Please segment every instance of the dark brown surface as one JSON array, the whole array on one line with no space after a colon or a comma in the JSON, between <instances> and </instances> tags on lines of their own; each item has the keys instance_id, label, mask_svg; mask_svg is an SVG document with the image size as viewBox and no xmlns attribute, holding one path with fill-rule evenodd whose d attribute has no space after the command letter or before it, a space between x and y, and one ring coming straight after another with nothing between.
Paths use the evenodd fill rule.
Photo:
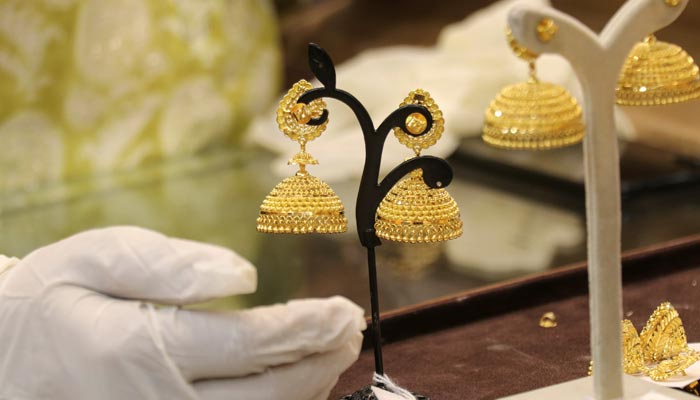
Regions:
<instances>
[{"instance_id":1,"label":"dark brown surface","mask_svg":"<svg viewBox=\"0 0 700 400\"><path fill-rule=\"evenodd\" d=\"M384 350L386 372L398 382L416 392L428 395L435 400L493 399L585 376L589 360L588 303L585 265L576 265L549 273L496 285L387 314L383 326L387 341ZM624 293L624 315L640 329L656 306L664 301L671 301L681 314L690 342L700 340L700 234L670 243L626 254L623 263ZM357 363L342 376L330 398L337 398L367 384L373 371L372 351L365 350ZM558 327L550 329L539 328L539 318L548 310L557 314Z\"/></svg>"}]
</instances>

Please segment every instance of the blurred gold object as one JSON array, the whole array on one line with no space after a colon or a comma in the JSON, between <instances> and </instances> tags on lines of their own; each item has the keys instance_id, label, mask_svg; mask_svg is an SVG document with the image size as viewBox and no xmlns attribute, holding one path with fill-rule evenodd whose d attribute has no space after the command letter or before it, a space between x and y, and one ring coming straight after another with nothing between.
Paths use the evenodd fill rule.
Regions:
<instances>
[{"instance_id":1,"label":"blurred gold object","mask_svg":"<svg viewBox=\"0 0 700 400\"><path fill-rule=\"evenodd\" d=\"M553 328L557 326L558 324L556 319L556 315L552 312L546 312L541 317L539 322L539 326L543 328Z\"/></svg>"},{"instance_id":2,"label":"blurred gold object","mask_svg":"<svg viewBox=\"0 0 700 400\"><path fill-rule=\"evenodd\" d=\"M582 111L575 98L563 87L550 83L540 82L536 75L535 61L539 55L518 44L509 28L506 33L508 42L514 53L529 64L530 74L528 81L505 87L491 103L486 111L482 139L491 146L508 149L530 149L534 150L556 148L575 144L581 141L584 135L585 127L582 118ZM543 41L551 40L557 29L553 22L542 21L538 27L538 37Z\"/></svg>"},{"instance_id":3,"label":"blurred gold object","mask_svg":"<svg viewBox=\"0 0 700 400\"><path fill-rule=\"evenodd\" d=\"M456 202L444 188L431 188L423 181L422 170L418 169L411 172L408 177L398 182L382 200L378 208L375 226L377 237L399 242L418 243L435 242L454 239L462 235L462 223ZM444 131L444 119L438 106L427 91L416 89L409 94L400 105L416 104L427 107L433 120L433 124L430 130L424 134L427 123L424 116L418 113L410 114L405 123L408 132L396 127L394 132L399 141L414 151L417 157L421 151L435 144Z\"/></svg>"},{"instance_id":4,"label":"blurred gold object","mask_svg":"<svg viewBox=\"0 0 700 400\"><path fill-rule=\"evenodd\" d=\"M541 19L536 28L538 39L544 43L551 41L551 40L558 31L558 27L552 19L546 18Z\"/></svg>"},{"instance_id":5,"label":"blurred gold object","mask_svg":"<svg viewBox=\"0 0 700 400\"><path fill-rule=\"evenodd\" d=\"M698 67L690 56L681 48L673 44L656 40L655 35L650 35L636 45L630 53L623 66L616 91L618 104L622 105L641 106L670 104L688 101L700 97L700 75Z\"/></svg>"},{"instance_id":6,"label":"blurred gold object","mask_svg":"<svg viewBox=\"0 0 700 400\"><path fill-rule=\"evenodd\" d=\"M280 130L291 139L300 143L301 151L289 159L289 164L299 165L299 169L295 175L280 182L263 201L257 221L257 231L269 233L289 233L300 234L317 232L322 233L339 233L347 230L347 220L344 214L344 208L339 198L327 184L318 178L311 175L306 171L306 165L315 165L319 162L305 150L306 143L320 136L327 126L327 120L318 125L307 125L311 120L319 118L326 106L320 98L307 104L297 103L300 96L312 88L311 84L302 79L293 86L281 101L277 111L277 120Z\"/></svg>"},{"instance_id":7,"label":"blurred gold object","mask_svg":"<svg viewBox=\"0 0 700 400\"><path fill-rule=\"evenodd\" d=\"M625 373L632 374L644 374L656 381L661 381L677 375L685 375L685 370L696 362L700 360L700 353L688 347L685 331L678 313L670 303L665 302L658 307L650 317L642 331L639 335L630 320L622 320L622 331L624 366Z\"/></svg>"}]
</instances>

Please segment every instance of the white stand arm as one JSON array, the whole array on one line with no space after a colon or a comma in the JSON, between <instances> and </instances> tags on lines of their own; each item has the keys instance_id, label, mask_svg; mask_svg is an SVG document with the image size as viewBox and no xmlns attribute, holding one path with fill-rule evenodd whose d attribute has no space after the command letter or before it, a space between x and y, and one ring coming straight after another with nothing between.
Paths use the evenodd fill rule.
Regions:
<instances>
[{"instance_id":1,"label":"white stand arm","mask_svg":"<svg viewBox=\"0 0 700 400\"><path fill-rule=\"evenodd\" d=\"M595 370L593 387L596 400L623 399L623 380L621 338L622 300L621 294L620 241L621 220L620 199L619 158L614 116L615 90L622 65L633 46L647 35L673 22L686 6L688 0L680 0L677 6L667 5L664 0L629 0L613 17L599 36L574 18L550 8L545 9L522 6L513 9L508 18L515 38L526 47L538 53L558 53L568 60L577 74L583 90L586 131L584 142L584 152L588 238L588 260L592 356ZM559 29L550 42L544 43L538 39L536 27L543 18L553 19Z\"/></svg>"}]
</instances>

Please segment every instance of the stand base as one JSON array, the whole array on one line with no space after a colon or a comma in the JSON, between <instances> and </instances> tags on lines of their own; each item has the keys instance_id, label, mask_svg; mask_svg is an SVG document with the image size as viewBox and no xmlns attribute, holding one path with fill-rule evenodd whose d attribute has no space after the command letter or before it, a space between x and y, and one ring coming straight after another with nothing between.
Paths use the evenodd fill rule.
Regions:
<instances>
[{"instance_id":1,"label":"stand base","mask_svg":"<svg viewBox=\"0 0 700 400\"><path fill-rule=\"evenodd\" d=\"M575 400L594 400L593 385L593 377L585 377L560 384L504 398L502 400L560 400L564 399ZM631 376L624 375L625 400L667 400L671 399L684 400L697 400L697 397L691 395L678 390L647 382Z\"/></svg>"},{"instance_id":2,"label":"stand base","mask_svg":"<svg viewBox=\"0 0 700 400\"><path fill-rule=\"evenodd\" d=\"M373 386L369 385L357 391L352 394L341 397L339 400L378 400L374 394L371 387ZM430 400L429 397L424 396L413 393L417 400ZM382 388L379 384L377 387Z\"/></svg>"}]
</instances>

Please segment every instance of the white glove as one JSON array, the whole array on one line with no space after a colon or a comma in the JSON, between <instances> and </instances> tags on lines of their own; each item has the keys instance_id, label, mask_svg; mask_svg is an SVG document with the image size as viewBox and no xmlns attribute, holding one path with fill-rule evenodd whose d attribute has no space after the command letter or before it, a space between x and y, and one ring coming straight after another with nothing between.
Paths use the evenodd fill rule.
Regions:
<instances>
[{"instance_id":1,"label":"white glove","mask_svg":"<svg viewBox=\"0 0 700 400\"><path fill-rule=\"evenodd\" d=\"M292 301L287 304L224 313L184 310L177 306L235 294L250 293L256 289L256 271L250 263L226 248L166 237L152 231L131 227L118 227L85 232L35 251L8 269L17 260L0 257L0 399L23 400L51 399L56 400L224 399L233 400L326 399L341 372L356 360L361 346L361 332L365 327L363 310L344 298ZM149 301L172 305L156 309Z\"/></svg>"}]
</instances>

